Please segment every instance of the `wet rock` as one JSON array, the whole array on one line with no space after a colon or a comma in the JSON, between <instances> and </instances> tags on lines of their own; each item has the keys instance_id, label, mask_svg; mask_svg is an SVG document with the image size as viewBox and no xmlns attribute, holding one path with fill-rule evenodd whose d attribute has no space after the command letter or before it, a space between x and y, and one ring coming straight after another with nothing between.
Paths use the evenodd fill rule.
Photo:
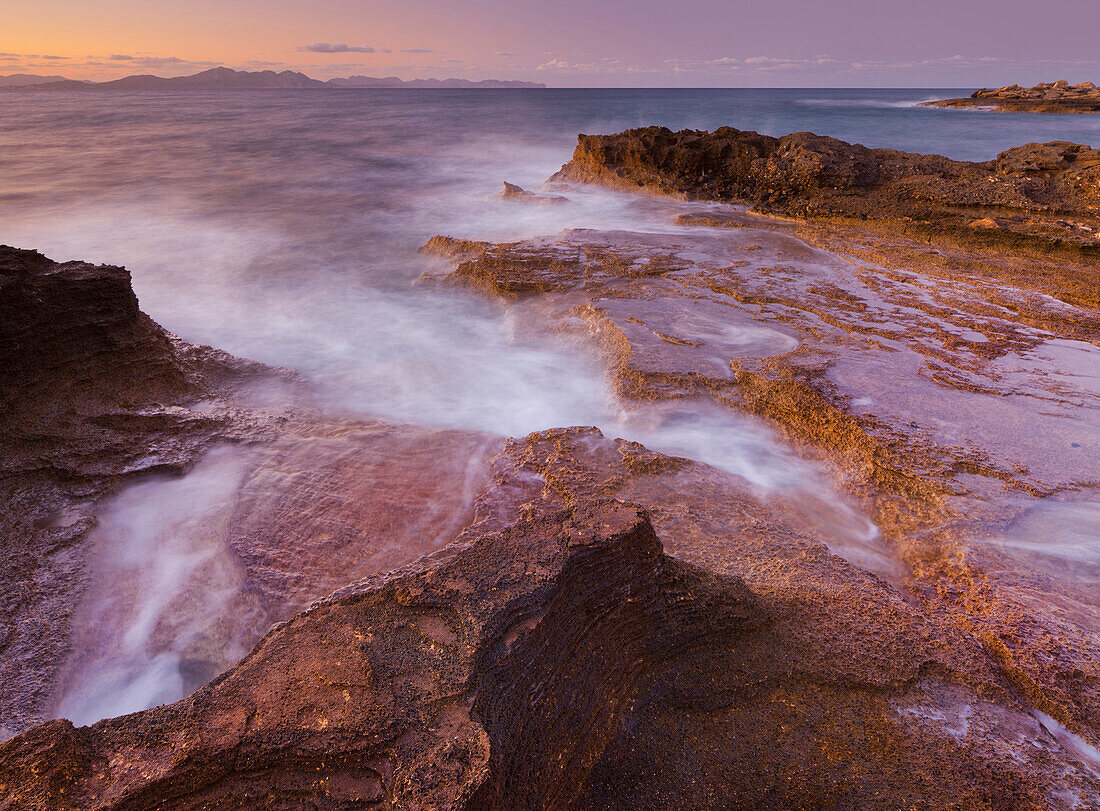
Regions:
<instances>
[{"instance_id":1,"label":"wet rock","mask_svg":"<svg viewBox=\"0 0 1100 811\"><path fill-rule=\"evenodd\" d=\"M469 521L474 497L486 481L488 460L503 442L499 438L467 431L438 430L382 423L335 424L319 420L316 424L302 426L257 449L241 485L225 535L249 574L249 586L262 595L273 619L282 620L351 581L396 569L451 542Z\"/></svg>"},{"instance_id":2,"label":"wet rock","mask_svg":"<svg viewBox=\"0 0 1100 811\"><path fill-rule=\"evenodd\" d=\"M797 133L779 138L723 127L712 132L649 127L606 136L582 135L572 158L551 180L602 184L621 189L659 193L687 198L751 204L756 210L802 218L838 218L877 222L903 234L915 231L972 243L976 233L967 224L996 210L1017 216L996 233L982 235L1004 248L1066 249L1097 257L1100 245L1091 229L1100 225L1100 152L1089 147L1058 142L1010 149L991 162L974 163L884 149L872 149L809 133ZM1088 227L1087 231L1064 225L1065 214Z\"/></svg>"},{"instance_id":3,"label":"wet rock","mask_svg":"<svg viewBox=\"0 0 1100 811\"><path fill-rule=\"evenodd\" d=\"M248 804L334 808L369 805L469 808L513 806L569 808L723 806L890 807L920 802L1001 807L1043 804L1058 789L1091 796L1090 778L1045 741L1036 721L1011 709L1011 699L995 688L976 696L931 663L898 680L899 664L870 655L861 668L886 679L855 684L825 655L815 659L835 674L809 683L786 658L810 661L784 638L788 620L735 576L711 573L665 555L649 521L637 507L608 501L525 521L496 533L470 532L463 541L407 569L349 586L272 631L233 671L179 703L77 729L64 721L51 722L0 746L0 793L23 808L115 808L157 805ZM1016 739L1021 763L1000 749ZM907 631L899 630L888 644L904 644Z\"/></svg>"},{"instance_id":4,"label":"wet rock","mask_svg":"<svg viewBox=\"0 0 1100 811\"><path fill-rule=\"evenodd\" d=\"M304 407L260 408L246 389L278 375L175 339L140 314L123 269L52 263L31 252L2 253L4 451L0 625L0 735L23 732L0 748L0 797L16 808L241 805L539 807L1057 807L1100 802L1093 751L1100 741L1094 527L1097 393L1089 373L1099 332L1094 265L988 253L850 227L852 221L923 219L924 232L1058 244L1089 245L1097 154L1075 144L1028 145L982 165L869 149L803 133L780 140L726 129L713 134L648 130L583 142L569 177L752 204L804 220L768 222L722 206L686 209L676 234L580 231L507 245L434 237L424 249L453 261L452 278L502 299L514 326L576 342L603 360L624 410L671 431L693 418L713 419L712 445L740 425L713 415L750 414L830 473L882 531L831 486L776 488L765 498L740 475L586 429L561 427L505 442L481 435L333 419ZM81 654L102 651L94 635L127 611L81 612L127 579L90 556L132 487L171 483L223 443L245 444L210 512L187 516L167 534L212 544L194 573L201 586L166 598L144 654L175 651L190 698L81 728L46 719L69 675L95 671ZM232 586L226 610L179 646L176 623L207 609ZM229 639L246 651L273 621L279 623L234 667Z\"/></svg>"},{"instance_id":5,"label":"wet rock","mask_svg":"<svg viewBox=\"0 0 1100 811\"><path fill-rule=\"evenodd\" d=\"M1080 515L1095 498L1096 454L1071 457L1061 451L1072 439L1081 447L1099 447L1096 377L1100 313L1061 287L1062 300L1038 291L1055 289L1058 274L1079 274L1083 289L1096 268L892 238L831 223L811 226L773 220L764 229L735 209L724 214L709 206L706 216L689 214L678 222L705 226L691 234L668 234L580 231L497 246L453 269L456 282L476 285L510 304L512 322L579 341L602 359L621 402L645 414L667 402L670 415L713 407L743 411L765 420L794 447L828 464L846 491L859 498L884 534L879 545L835 536L829 548L911 591L941 627L965 628L1031 706L1057 719L1094 746L1100 740L1096 634L1100 632L1100 602L1085 583L1064 573L1100 552L1058 532L1038 533L1032 542L1065 563L1024 564L1018 536L1005 534L1017 515L1041 507L1063 516ZM660 508L633 492L627 498L646 504L673 554L692 556L660 522ZM562 470L543 473L558 493L567 486ZM638 273L639 259L669 257L668 264L644 262L653 272ZM822 251L794 237L795 232L831 249ZM737 569L754 590L768 587ZM680 494L701 489L694 483L681 486ZM734 500L708 492L723 506ZM1082 431L1098 443L1080 442Z\"/></svg>"},{"instance_id":6,"label":"wet rock","mask_svg":"<svg viewBox=\"0 0 1100 811\"><path fill-rule=\"evenodd\" d=\"M0 614L5 618L0 633L0 731L14 732L43 716L69 643L71 614L84 586L82 541L94 523L92 503L124 481L145 471L183 471L218 439L242 435L214 411L193 411L184 406L203 392L213 395L230 380L245 380L255 373L256 367L212 350L184 346L140 312L125 269L77 262L56 264L38 253L0 246L0 498L7 507L0 512Z\"/></svg>"},{"instance_id":7,"label":"wet rock","mask_svg":"<svg viewBox=\"0 0 1100 811\"><path fill-rule=\"evenodd\" d=\"M6 506L0 513L0 616L0 738L50 717L66 700L79 701L113 656L117 668L174 657L185 689L194 689L236 661L274 622L282 620L352 579L397 567L450 541L462 527L496 440L472 432L442 431L333 419L301 404L309 394L296 376L176 340L140 312L125 269L76 262L57 264L31 251L2 248L0 260L0 494ZM243 443L222 462L206 464L212 450ZM144 552L131 561L110 546L124 542ZM113 646L133 635L137 649L121 652ZM180 479L202 460L196 479Z\"/></svg>"},{"instance_id":8,"label":"wet rock","mask_svg":"<svg viewBox=\"0 0 1100 811\"><path fill-rule=\"evenodd\" d=\"M503 200L537 204L558 205L569 202L568 198L558 195L535 194L518 186L505 181L503 189L499 196Z\"/></svg>"},{"instance_id":9,"label":"wet rock","mask_svg":"<svg viewBox=\"0 0 1100 811\"><path fill-rule=\"evenodd\" d=\"M82 723L174 700L202 686L244 656L272 624L284 620L353 580L398 568L449 543L469 521L474 496L487 477L487 458L498 449L501 440L472 433L357 422L334 423L316 415L285 426L275 439L247 447L220 447L205 456L184 477L146 477L96 506L97 526L87 536L84 556L87 585L72 614L69 653L57 678L49 711Z\"/></svg>"}]
</instances>

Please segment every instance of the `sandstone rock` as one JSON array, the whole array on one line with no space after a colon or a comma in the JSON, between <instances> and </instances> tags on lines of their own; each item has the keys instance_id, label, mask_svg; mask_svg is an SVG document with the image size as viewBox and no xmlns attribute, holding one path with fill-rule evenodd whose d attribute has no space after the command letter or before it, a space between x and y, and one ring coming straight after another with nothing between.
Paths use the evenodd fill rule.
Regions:
<instances>
[{"instance_id":1,"label":"sandstone rock","mask_svg":"<svg viewBox=\"0 0 1100 811\"><path fill-rule=\"evenodd\" d=\"M0 738L43 717L69 644L70 618L84 586L81 542L94 523L89 505L125 480L146 471L184 470L218 439L239 435L214 410L198 413L180 406L204 390L214 395L225 380L246 378L255 368L215 351L182 346L140 312L125 269L77 262L55 264L38 253L0 246L0 498L6 506L0 513L0 614L5 618L0 633Z\"/></svg>"},{"instance_id":2,"label":"sandstone rock","mask_svg":"<svg viewBox=\"0 0 1100 811\"><path fill-rule=\"evenodd\" d=\"M460 240L445 236L437 235L429 239L418 251L420 253L457 259L470 259L481 255L489 247L490 243L482 241Z\"/></svg>"},{"instance_id":3,"label":"sandstone rock","mask_svg":"<svg viewBox=\"0 0 1100 811\"><path fill-rule=\"evenodd\" d=\"M74 262L58 265L38 253L0 246L0 417L6 424L31 418L30 405L43 399L57 402L55 408L77 408L86 400L117 402L119 406L177 398L188 390L188 382L179 365L168 336L140 311L130 285L129 274L122 268Z\"/></svg>"},{"instance_id":4,"label":"sandstone rock","mask_svg":"<svg viewBox=\"0 0 1100 811\"><path fill-rule=\"evenodd\" d=\"M154 588L166 604L148 615L147 656L178 655L184 684L193 690L235 661L275 621L283 620L352 579L399 566L450 541L465 523L486 459L499 442L483 435L332 419L293 402L303 384L290 375L175 340L140 312L125 269L81 263L56 264L32 251L0 248L0 490L6 506L0 513L0 613L0 739L48 717L82 673L95 673L98 660L111 655L111 637L123 636ZM136 569L119 568L94 527L132 487L141 488L151 502L143 514L123 512L114 533L151 520L159 532L131 538L155 561L156 544L184 544L197 562L184 582L156 587ZM229 471L210 480L218 499L210 514L185 515L177 528L154 516L158 499L172 499L171 484L214 449L232 443L250 445L234 452ZM278 386L289 405L267 406L250 396L251 388ZM191 635L192 618L213 612L211 627ZM186 536L201 536L204 546L192 549ZM175 566L170 546L163 567ZM178 507L165 502L162 514Z\"/></svg>"},{"instance_id":5,"label":"sandstone rock","mask_svg":"<svg viewBox=\"0 0 1100 811\"><path fill-rule=\"evenodd\" d=\"M1077 273L1086 288L1096 268L965 250L883 236L832 224L763 223L734 209L725 215L686 215L678 222L738 228L665 235L584 230L496 246L453 268L455 282L472 284L509 304L514 321L584 342L603 360L619 398L646 413L667 402L670 414L705 414L707 405L744 411L770 422L792 445L829 462L849 493L859 497L885 535L879 549L834 537L829 547L892 580L904 581L942 625L970 629L1033 708L1058 718L1087 741L1098 741L1100 697L1095 688L1100 605L1086 578L1059 568L1056 559L1080 542L1046 533L1024 539L1006 534L1006 525L1034 509L1069 515L1090 511L1097 490L1086 485L1098 457L1079 449L1100 439L1089 379L1062 380L1065 368L1091 368L1091 346L1100 336L1097 308L1053 298L1054 273ZM704 543L682 544L660 518L664 497L640 496L641 478L634 477L627 492L598 490L646 505L672 554L699 562ZM732 512L735 499L691 482L676 487L688 513L722 520L687 494L702 491ZM1048 544L1051 558L1034 569L1013 549ZM1037 360L1064 342L1082 342L1072 358ZM570 490L569 477L558 467L542 472L557 492ZM563 438L541 443L535 461L549 457ZM793 237L809 234L832 251L818 250ZM769 586L734 567L755 591ZM578 450L555 450L566 466ZM607 465L605 483L625 479ZM1071 436L1080 456L1067 456ZM890 572L889 558L900 562L901 571ZM1030 369L1026 379L1005 370ZM717 553L705 565L724 566Z\"/></svg>"},{"instance_id":6,"label":"sandstone rock","mask_svg":"<svg viewBox=\"0 0 1100 811\"><path fill-rule=\"evenodd\" d=\"M13 508L0 516L10 555L0 583L15 633L0 638L3 725L20 735L0 746L0 808L270 807L1038 808L1100 803L1100 780L1088 753L1100 742L1095 638L1100 610L1091 573L1034 540L1091 515L1088 450L1072 461L1059 441L1091 444L1095 403L1058 366L1100 335L1095 306L1070 280L1095 281L1095 267L1050 268L1025 257L988 257L823 225L780 223L713 206L679 221L724 231L666 234L581 231L505 245L436 237L423 250L453 260L453 278L508 301L516 326L579 340L605 362L623 406L672 429L690 417L715 419L714 444L732 427L714 413L749 412L831 471L883 527L881 537L833 490L794 487L763 496L738 475L584 428L560 427L517 439L334 419L300 405L265 410L247 399L247 387L276 373L168 337L138 311L121 270L80 265L67 287L62 266L21 253L10 260L20 327L1 348L30 382L5 384L10 443L0 476ZM185 471L213 444L248 442L216 525L203 527L235 563L251 640L277 621L247 657L182 701L78 728L63 719L21 731L42 717L59 668L87 621L73 621L74 606L121 579L97 581L85 547L95 521L136 473ZM952 193L983 201L953 221L961 229L989 215L1020 229L1021 205L1087 193L1092 153L1070 144L1037 145L981 165L868 149L802 133L782 140L729 130L719 137L654 130L590 145L576 175L723 200L759 193L769 208L851 216L917 194L949 207ZM211 655L235 614L187 649L194 688L227 665ZM58 294L81 293L44 319L34 285L57 273ZM40 375L19 354L47 346L57 372ZM843 259L796 238L813 226L815 239L854 258ZM951 432L959 414L976 414L964 442ZM165 616L188 616L199 590ZM990 176L1008 177L1010 189L986 191ZM1068 231L1085 214L1050 221Z\"/></svg>"},{"instance_id":7,"label":"sandstone rock","mask_svg":"<svg viewBox=\"0 0 1100 811\"><path fill-rule=\"evenodd\" d=\"M1017 215L1019 223L1007 223L995 237L1004 248L1065 249L1078 256L1082 251L1089 257L1100 255L1100 243L1088 233L1060 226L1060 215L1071 214L1094 226L1100 225L1100 150L1059 141L1010 149L991 162L973 163L883 149L873 149L803 132L776 138L726 127L708 132L650 127L607 136L581 135L572 160L550 179L590 183L685 198L750 204L758 211L802 218L842 217L851 220L876 222L902 232L920 231L937 236L972 241L974 231L966 226L993 208ZM1096 300L1085 288L1082 292L1090 302Z\"/></svg>"},{"instance_id":8,"label":"sandstone rock","mask_svg":"<svg viewBox=\"0 0 1100 811\"><path fill-rule=\"evenodd\" d=\"M789 620L733 576L712 573L666 556L639 508L606 502L522 522L495 534L478 533L413 567L347 587L271 632L234 671L181 702L79 729L54 721L0 746L0 794L22 808L198 807L204 804L336 808L372 805L467 808L515 806L548 808L749 806L890 807L911 802L1007 807L1041 803L1057 785L1090 792L1089 779L1045 743L1036 722L1010 709L1011 698L996 689L975 696L928 664L907 678L858 687L842 674L848 666L800 651L785 637ZM957 740L924 718L958 711L969 699L972 732ZM836 673L808 684L790 657ZM1024 764L999 753L1015 735L1027 742ZM898 663L871 655L862 669L898 671ZM972 734L989 735L985 749L964 740ZM903 602L893 601L890 611L905 613ZM904 645L905 630L889 642Z\"/></svg>"}]
</instances>

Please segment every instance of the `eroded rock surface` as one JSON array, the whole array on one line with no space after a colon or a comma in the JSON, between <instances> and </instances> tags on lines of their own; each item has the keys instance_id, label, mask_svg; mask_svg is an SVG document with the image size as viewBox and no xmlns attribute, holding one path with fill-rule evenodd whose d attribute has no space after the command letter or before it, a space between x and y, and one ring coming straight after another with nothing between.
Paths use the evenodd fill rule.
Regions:
<instances>
[{"instance_id":1,"label":"eroded rock surface","mask_svg":"<svg viewBox=\"0 0 1100 811\"><path fill-rule=\"evenodd\" d=\"M888 612L887 636L791 638L789 623L807 610L783 590L759 597L736 576L709 571L664 555L652 527L637 507L605 502L529 519L496 533L473 530L461 541L410 568L349 586L272 631L239 666L183 702L79 729L63 720L44 725L0 747L0 788L12 804L56 808L201 807L205 804L262 804L268 807L714 807L895 807L916 796L931 807L1040 807L1059 791L1087 793L1095 787L989 675L951 673L960 656L929 639L918 617L880 581L858 577L834 594L867 618L875 610ZM859 644L861 658L833 658L828 648Z\"/></svg>"},{"instance_id":2,"label":"eroded rock surface","mask_svg":"<svg viewBox=\"0 0 1100 811\"><path fill-rule=\"evenodd\" d=\"M1081 113L1100 113L1100 90L1093 82L1083 82L1073 85L1064 80L1054 82L1040 83L1027 89L1015 84L995 89L983 88L974 92L970 97L925 102L924 106L964 108L988 108L1010 112Z\"/></svg>"},{"instance_id":3,"label":"eroded rock surface","mask_svg":"<svg viewBox=\"0 0 1100 811\"><path fill-rule=\"evenodd\" d=\"M602 359L623 402L709 402L764 418L798 447L832 465L839 480L866 505L883 533L884 554L901 563L900 588L925 609L940 629L955 628L975 642L1031 707L1067 726L1091 746L1100 742L1100 610L1093 575L1100 556L1097 503L1100 313L1070 289L1058 297L1038 291L1063 272L1097 283L1096 265L1081 263L1067 269L1029 256L963 250L822 223L783 224L726 207L685 206L680 233L570 231L558 236L490 246L457 263L452 279L505 301L516 323L587 346ZM853 549L850 536L832 547L887 577L872 551ZM668 539L673 554L692 555ZM765 588L736 569L752 588Z\"/></svg>"},{"instance_id":4,"label":"eroded rock surface","mask_svg":"<svg viewBox=\"0 0 1100 811\"><path fill-rule=\"evenodd\" d=\"M217 440L239 434L220 413L180 407L203 391L216 392L227 380L247 378L255 367L215 351L182 345L140 312L125 269L77 262L57 264L34 252L0 246L0 422L3 446L0 455L0 492L7 507L1 512L0 611L0 736L4 737L41 718L67 647L72 609L84 586L80 542L94 522L86 506L125 479L144 471L178 471L187 467Z\"/></svg>"},{"instance_id":5,"label":"eroded rock surface","mask_svg":"<svg viewBox=\"0 0 1100 811\"><path fill-rule=\"evenodd\" d=\"M402 565L452 539L464 523L496 439L470 432L433 430L326 417L310 407L295 376L185 343L167 334L140 311L125 269L74 262L59 265L34 252L0 247L0 427L0 490L7 506L0 514L0 613L0 737L5 738L62 710L94 714L109 694L141 679L165 681L174 698L201 685L239 659L270 626L353 579ZM203 459L196 476L179 479Z\"/></svg>"},{"instance_id":6,"label":"eroded rock surface","mask_svg":"<svg viewBox=\"0 0 1100 811\"><path fill-rule=\"evenodd\" d=\"M1100 150L1064 142L1032 144L1008 150L993 160L979 163L950 160L946 157L869 148L810 133L797 133L777 138L724 126L712 132L651 127L610 135L581 135L572 159L551 180L602 184L621 189L646 191L753 205L757 210L797 217L836 217L881 223L897 233L918 232L975 244L989 244L1008 249L1026 248L1082 250L1095 261L1100 252ZM1081 284L1080 294L1096 305L1095 294Z\"/></svg>"}]
</instances>

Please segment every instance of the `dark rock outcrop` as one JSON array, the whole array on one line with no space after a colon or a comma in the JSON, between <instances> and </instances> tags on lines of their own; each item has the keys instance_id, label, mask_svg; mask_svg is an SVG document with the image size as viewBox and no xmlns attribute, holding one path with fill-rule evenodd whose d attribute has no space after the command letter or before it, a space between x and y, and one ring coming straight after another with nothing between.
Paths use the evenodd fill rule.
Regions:
<instances>
[{"instance_id":1,"label":"dark rock outcrop","mask_svg":"<svg viewBox=\"0 0 1100 811\"><path fill-rule=\"evenodd\" d=\"M141 312L124 268L73 262L58 264L35 252L0 246L0 418L8 425L21 418L41 419L41 413L28 413L47 400L55 403L54 409L72 408L88 398L100 404L110 400L121 406L177 398L188 391L189 385L167 335Z\"/></svg>"},{"instance_id":2,"label":"dark rock outcrop","mask_svg":"<svg viewBox=\"0 0 1100 811\"><path fill-rule=\"evenodd\" d=\"M981 89L974 92L970 97L923 102L923 106L954 108L985 108L1008 112L1075 113L1100 113L1100 90L1093 82L1083 82L1071 86L1068 81L1060 80L1055 82L1038 84L1030 88L1023 88L1015 84L997 89Z\"/></svg>"},{"instance_id":3,"label":"dark rock outcrop","mask_svg":"<svg viewBox=\"0 0 1100 811\"><path fill-rule=\"evenodd\" d=\"M609 135L581 135L572 159L550 180L604 184L616 188L752 205L758 211L802 218L843 218L887 225L895 231L933 234L1010 249L1024 247L1083 251L1090 257L1100 256L1100 150L1063 142L1028 145L1008 150L991 161L976 163L886 149L873 149L806 132L776 138L723 126L712 132L687 130L676 133L658 126ZM970 225L985 218L993 219L993 229L974 229Z\"/></svg>"},{"instance_id":4,"label":"dark rock outcrop","mask_svg":"<svg viewBox=\"0 0 1100 811\"><path fill-rule=\"evenodd\" d=\"M227 380L247 377L256 367L215 351L185 345L163 331L139 310L126 270L77 262L57 264L37 253L4 246L0 248L0 498L8 507L0 512L0 616L0 736L41 717L69 642L69 620L84 585L79 544L94 522L87 510L73 508L101 497L123 481L144 472L184 470L218 439L240 434L214 411L200 413L179 407L202 391L214 394Z\"/></svg>"}]
</instances>

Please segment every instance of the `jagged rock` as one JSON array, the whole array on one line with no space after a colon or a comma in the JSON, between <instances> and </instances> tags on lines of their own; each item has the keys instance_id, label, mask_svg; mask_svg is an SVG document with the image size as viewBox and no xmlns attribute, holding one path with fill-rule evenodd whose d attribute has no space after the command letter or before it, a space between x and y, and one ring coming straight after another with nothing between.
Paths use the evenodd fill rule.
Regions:
<instances>
[{"instance_id":1,"label":"jagged rock","mask_svg":"<svg viewBox=\"0 0 1100 811\"><path fill-rule=\"evenodd\" d=\"M109 401L120 406L177 398L188 390L188 380L179 365L168 336L140 311L125 268L71 262L59 265L37 253L0 246L0 418L10 425L12 421L42 417L26 413L39 400L55 401L55 408L80 408L85 400Z\"/></svg>"},{"instance_id":2,"label":"jagged rock","mask_svg":"<svg viewBox=\"0 0 1100 811\"><path fill-rule=\"evenodd\" d=\"M530 192L518 186L505 181L503 190L500 194L500 199L504 200L538 204L560 204L569 202L568 198L558 195L554 195L538 194Z\"/></svg>"},{"instance_id":3,"label":"jagged rock","mask_svg":"<svg viewBox=\"0 0 1100 811\"><path fill-rule=\"evenodd\" d=\"M1051 83L1041 83L1027 89L1015 84L997 89L980 89L967 98L948 99L924 102L923 106L958 108L970 107L989 108L1009 112L1090 113L1100 112L1100 92L1092 82L1084 82L1073 85L1064 79Z\"/></svg>"},{"instance_id":4,"label":"jagged rock","mask_svg":"<svg viewBox=\"0 0 1100 811\"><path fill-rule=\"evenodd\" d=\"M266 382L274 373L167 337L132 306L113 321L82 295L73 303L89 340L59 341L42 318L25 313L19 346L57 346L59 373L9 395L46 406L9 413L20 428L0 480L15 495L0 527L11 555L0 577L19 632L0 639L3 724L18 733L41 715L69 645L71 608L89 576L84 544L109 495L141 470L185 470L214 443L245 440L215 525L202 527L240 567L241 602L186 652L195 688L227 664L218 634L246 619L252 634L281 619L241 662L179 702L79 728L61 719L28 730L0 746L0 808L280 807L1027 808L1100 803L1100 782L1088 753L1098 740L1093 574L1077 565L1057 567L1033 542L1036 527L1060 527L1060 506L1091 515L1083 484L1061 446L1044 456L1018 438L1005 451L981 431L964 447L922 428L959 401L1006 430L1062 439L1054 424L1088 436L1090 407L1064 379L1021 379L1010 362L1043 345L1065 352L1100 333L1095 312L1032 292L1055 284L1022 259L989 271L970 255L894 242L884 254L843 232L846 250L862 250L858 265L806 245L787 227L731 211L682 223L739 225L734 231L663 234L577 232L505 246L435 237L424 249L453 259L456 279L516 302L515 324L584 340L607 364L620 398L669 427L722 406L753 413L837 472L886 530L880 538L831 489L758 494L736 475L583 428L559 428L504 442L477 434L335 420L303 407L263 409L248 401L242 381ZM790 140L774 170L789 189L873 189L884 181L880 155L808 136ZM1089 154L1062 146L1007 158L1004 170L1046 183ZM55 273L66 267L17 255L18 274ZM118 333L122 368L92 347ZM124 301L117 269L107 271L105 299ZM875 411L854 412L854 394L874 394ZM183 601L167 614L185 618L194 605ZM1042 408L1008 410L1031 396ZM58 438L43 452L33 434Z\"/></svg>"},{"instance_id":5,"label":"jagged rock","mask_svg":"<svg viewBox=\"0 0 1100 811\"><path fill-rule=\"evenodd\" d=\"M255 368L215 351L181 345L140 312L125 269L77 262L57 264L34 252L2 246L0 250L0 499L8 506L0 512L0 617L0 738L42 718L68 645L71 614L84 586L80 543L95 522L87 506L126 479L145 471L184 470L219 438L235 434L215 410L199 413L180 407L203 390L213 393L230 377L247 377Z\"/></svg>"},{"instance_id":6,"label":"jagged rock","mask_svg":"<svg viewBox=\"0 0 1100 811\"><path fill-rule=\"evenodd\" d=\"M1009 807L1042 804L1056 786L1089 790L1088 780L1047 743L1035 722L994 702L1012 703L1003 693L970 694L932 666L876 686L845 683L843 673L809 684L785 659L811 660L784 639L786 621L734 576L711 573L665 555L649 523L637 507L605 502L516 524L496 534L477 533L405 570L349 586L275 629L231 672L179 703L77 729L64 721L51 722L0 746L0 793L18 807L59 809L262 804L266 807L656 807L893 807L919 800L931 806ZM967 699L970 724L998 742L1023 737L1025 763L945 734L937 712L960 713ZM869 656L870 669L897 665ZM817 666L837 667L819 654Z\"/></svg>"},{"instance_id":7,"label":"jagged rock","mask_svg":"<svg viewBox=\"0 0 1100 811\"><path fill-rule=\"evenodd\" d=\"M481 255L491 244L484 241L462 240L440 235L436 235L430 238L418 251L419 253L455 259L470 259Z\"/></svg>"},{"instance_id":8,"label":"jagged rock","mask_svg":"<svg viewBox=\"0 0 1100 811\"><path fill-rule=\"evenodd\" d=\"M649 127L611 135L581 135L572 159L550 180L596 183L618 188L706 200L748 203L760 211L804 218L838 217L886 224L899 232L915 231L953 237L969 244L976 238L995 241L1000 247L1067 248L1094 257L1100 254L1100 215L1100 151L1084 146L1059 142L1014 148L985 163L956 161L940 156L868 148L805 132L774 138L725 126L712 132ZM1003 211L1016 217L998 232L977 237L967 224L991 210Z\"/></svg>"}]
</instances>

